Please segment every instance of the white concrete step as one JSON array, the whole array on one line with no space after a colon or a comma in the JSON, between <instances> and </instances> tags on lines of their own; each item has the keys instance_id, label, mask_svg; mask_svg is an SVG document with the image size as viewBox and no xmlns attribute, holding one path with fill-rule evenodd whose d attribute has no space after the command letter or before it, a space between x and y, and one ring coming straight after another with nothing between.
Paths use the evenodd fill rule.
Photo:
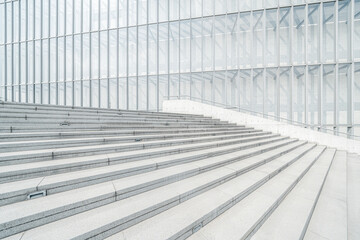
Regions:
<instances>
[{"instance_id":1,"label":"white concrete step","mask_svg":"<svg viewBox=\"0 0 360 240\"><path fill-rule=\"evenodd\" d=\"M241 126L229 125L203 125L179 124L130 124L132 125L126 124L111 125L97 124L93 124L89 125L87 124L67 125L67 123L62 124L57 124L37 126L32 125L6 126L0 126L0 133L8 133L31 132L50 132L57 131L55 132L72 131L89 131L94 130L98 131L109 130L128 130L130 129L135 130L139 130L143 129L147 130L152 129L164 129L162 130L177 128L193 128L197 129L208 128L214 128L212 129L222 128L226 126L234 128L242 128Z\"/></svg>"},{"instance_id":2,"label":"white concrete step","mask_svg":"<svg viewBox=\"0 0 360 240\"><path fill-rule=\"evenodd\" d=\"M249 149L249 151L245 152L244 157L249 157L253 154L257 154L296 142L298 140L279 137L270 142L265 140L252 143L246 143L229 146L226 145L217 149L206 149L200 150L201 146L190 146L197 152L187 152L170 156L165 151L164 157L160 157L151 159L151 150L143 150L144 154L138 151L132 155L128 153L122 154L114 154L106 157L103 164L98 158L99 163L95 165L94 161L90 162L88 167L78 159L58 160L21 165L7 166L2 169L1 175L9 176L11 171L17 171L22 173L39 171L51 173L67 172L92 167L94 171L78 172L71 174L64 175L60 174L51 176L0 184L0 206L11 203L25 200L30 193L46 190L47 194L59 192L79 187L98 183L103 181L99 176L94 179L87 174L93 175L94 172L105 178L113 175L107 169L114 169L116 177L123 177L147 171L202 159L243 150ZM94 167L105 165L106 167L109 163L111 168L104 168L100 169ZM86 163L90 157L86 157L80 160ZM122 163L119 167L112 168L112 165ZM135 158L135 162L129 161L133 157ZM180 152L179 148L176 153ZM152 149L154 156L156 155Z\"/></svg>"},{"instance_id":3,"label":"white concrete step","mask_svg":"<svg viewBox=\"0 0 360 240\"><path fill-rule=\"evenodd\" d=\"M286 197L272 214L268 218L264 223L260 223L256 226L254 231L250 235L252 235L251 239L277 239L281 240L294 239L303 239L309 222L311 218L321 192L336 151L335 149L327 149L315 164L297 185L292 190ZM336 226L332 226L339 230Z\"/></svg>"},{"instance_id":4,"label":"white concrete step","mask_svg":"<svg viewBox=\"0 0 360 240\"><path fill-rule=\"evenodd\" d=\"M303 239L314 239L318 238L338 240L348 239L347 232L348 223L347 222L347 153L344 151L337 151L334 158L329 172L314 211L312 215L304 237Z\"/></svg>"},{"instance_id":5,"label":"white concrete step","mask_svg":"<svg viewBox=\"0 0 360 240\"><path fill-rule=\"evenodd\" d=\"M0 217L0 229L3 228L13 232L18 232L71 215L84 211L86 206L86 210L93 208L92 203L96 202L96 206L101 206L100 200L103 204L107 204L114 195L117 196L117 200L123 199L147 191L208 171L235 165L231 163L241 161L242 170L232 174L235 176L242 174L292 151L300 156L311 150L315 146L310 144L303 146L305 142L297 142L283 147L242 160L252 153L250 150L246 150L193 162L158 170L143 174L89 187L73 190L39 199L8 205L0 208L0 212L4 213L4 217ZM113 194L108 193L114 191L113 186L117 186L117 191ZM62 199L62 201L57 201L57 199Z\"/></svg>"},{"instance_id":6,"label":"white concrete step","mask_svg":"<svg viewBox=\"0 0 360 240\"><path fill-rule=\"evenodd\" d=\"M271 173L267 173L255 170L250 171L242 174L238 177L229 177L228 174L242 173L244 166L242 161L228 165L226 168L217 169L192 177L128 198L100 207L35 228L26 231L22 236L22 240L27 239L70 239L74 238L83 239L91 237L103 238L137 223L153 216L157 217L181 207L181 210L190 211L185 206L193 206L196 211L191 211L194 213L201 209L208 211L214 206L231 204L235 199L243 197L247 194L263 184L273 175L275 175L297 159L299 155L290 153L275 159L263 166L273 165ZM222 193L231 186L243 189L234 195ZM169 219L167 225L175 224L179 221L172 221ZM159 224L158 227L162 231L171 229L168 228L162 228ZM120 186L114 184L115 190ZM150 239L164 239L156 237ZM156 234L152 230L150 234ZM212 199L212 201L203 201L206 200ZM192 214L183 216L188 217ZM143 224L147 220L139 224Z\"/></svg>"},{"instance_id":7,"label":"white concrete step","mask_svg":"<svg viewBox=\"0 0 360 240\"><path fill-rule=\"evenodd\" d=\"M159 140L142 142L122 143L89 146L71 147L60 148L54 149L34 150L2 153L0 156L0 166L3 165L17 164L22 163L57 159L64 158L87 156L98 154L108 154L118 152L125 152L145 149L149 149L170 146L178 146L190 144L204 143L211 145L217 146L217 141L221 141L225 144L233 144L267 139L277 137L279 134L268 134L263 136L244 137L238 136L223 136L207 137L187 138L171 140Z\"/></svg>"},{"instance_id":8,"label":"white concrete step","mask_svg":"<svg viewBox=\"0 0 360 240\"><path fill-rule=\"evenodd\" d=\"M356 240L360 239L360 193L360 156L356 154L350 153L346 153L348 154L347 161L347 206L348 214L347 218L348 226L348 240Z\"/></svg>"},{"instance_id":9,"label":"white concrete step","mask_svg":"<svg viewBox=\"0 0 360 240\"><path fill-rule=\"evenodd\" d=\"M214 136L234 136L238 135L243 137L258 136L269 134L271 132L264 132L244 133L243 130L228 131L222 132L223 131L209 132L194 133L172 134L144 135L128 136L119 136L97 137L87 137L67 139L43 140L24 141L8 142L0 142L0 152L9 152L21 150L34 150L50 148L59 148L81 146L87 145L85 146L95 145L116 143L125 142L133 142L157 140L165 140L172 139L197 137Z\"/></svg>"},{"instance_id":10,"label":"white concrete step","mask_svg":"<svg viewBox=\"0 0 360 240\"><path fill-rule=\"evenodd\" d=\"M9 142L30 140L53 139L68 139L82 137L88 137L111 136L124 136L147 135L165 134L186 133L195 133L218 132L225 132L230 131L247 133L254 132L261 132L261 130L256 130L252 128L243 127L239 128L238 127L234 128L226 126L222 128L195 128L197 129L189 128L184 128L160 129L138 130L124 130L102 131L87 131L55 132L34 132L12 133L0 133L0 142Z\"/></svg>"},{"instance_id":11,"label":"white concrete step","mask_svg":"<svg viewBox=\"0 0 360 240\"><path fill-rule=\"evenodd\" d=\"M184 216L190 215L170 227L169 224L164 223L165 216L170 216L169 222L179 216L180 211L166 211L162 217L154 216L160 220L150 222L151 219L126 230L124 232L114 235L112 239L140 239L146 237L142 239L155 239L157 235L156 231L160 225L164 226L163 235L158 239L182 239L188 237L192 239L244 239L249 236L258 224L266 218L281 202L314 163L324 150L324 147L316 147L316 148L285 169L273 171L273 167L277 165L275 161L260 167L256 171L269 174L270 180L245 196L241 199L233 198L231 203L222 208L214 208L197 211L195 207L201 207L199 203L192 203L197 206L190 206L190 200L182 209L185 211ZM243 191L240 183L239 186L230 186L222 191L232 196L235 196ZM195 210L195 214L190 213ZM142 231L139 227L144 227ZM168 226L171 230L166 230ZM187 221L187 225L183 224ZM123 234L123 238L119 237ZM186 206L190 209L185 209ZM173 214L173 217L168 215Z\"/></svg>"},{"instance_id":12,"label":"white concrete step","mask_svg":"<svg viewBox=\"0 0 360 240\"><path fill-rule=\"evenodd\" d=\"M139 115L145 115L150 116L154 115L165 116L176 116L180 117L187 116L207 118L211 117L205 117L201 115L193 114L183 114L163 112L152 112L148 111L130 110L107 109L103 108L97 108L77 107L57 105L39 104L20 103L12 102L8 102L0 101L0 109L4 110L7 109L17 109L21 111L27 110L42 111L46 111L53 110L57 112L66 111L88 113L96 113L100 114L113 113L129 113Z\"/></svg>"}]
</instances>

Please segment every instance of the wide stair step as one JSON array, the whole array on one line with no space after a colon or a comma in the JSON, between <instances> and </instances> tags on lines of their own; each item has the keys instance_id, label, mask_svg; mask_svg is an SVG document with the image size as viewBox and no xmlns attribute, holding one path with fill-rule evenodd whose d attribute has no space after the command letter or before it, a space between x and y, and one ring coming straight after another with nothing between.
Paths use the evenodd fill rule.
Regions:
<instances>
[{"instance_id":1,"label":"wide stair step","mask_svg":"<svg viewBox=\"0 0 360 240\"><path fill-rule=\"evenodd\" d=\"M33 239L157 239L203 239L359 239L360 177L360 159L358 155L283 136L198 115L88 108L0 102L0 239L16 240Z\"/></svg>"}]
</instances>

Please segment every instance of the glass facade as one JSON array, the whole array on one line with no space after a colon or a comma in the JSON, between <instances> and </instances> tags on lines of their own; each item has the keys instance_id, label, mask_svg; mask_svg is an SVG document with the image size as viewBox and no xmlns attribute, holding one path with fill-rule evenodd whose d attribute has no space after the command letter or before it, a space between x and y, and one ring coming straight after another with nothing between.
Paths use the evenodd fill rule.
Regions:
<instances>
[{"instance_id":1,"label":"glass facade","mask_svg":"<svg viewBox=\"0 0 360 240\"><path fill-rule=\"evenodd\" d=\"M162 101L170 96L186 96L239 107L304 123L353 134L360 135L360 43L360 0L321 1L309 0L107 0L0 0L0 100L19 102L157 111L161 110Z\"/></svg>"}]
</instances>

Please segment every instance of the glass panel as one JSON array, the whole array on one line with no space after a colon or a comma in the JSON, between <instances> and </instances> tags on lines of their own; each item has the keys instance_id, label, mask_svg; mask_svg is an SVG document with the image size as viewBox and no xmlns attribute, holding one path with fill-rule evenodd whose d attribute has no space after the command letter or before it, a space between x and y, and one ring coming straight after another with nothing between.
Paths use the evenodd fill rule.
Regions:
<instances>
[{"instance_id":1,"label":"glass panel","mask_svg":"<svg viewBox=\"0 0 360 240\"><path fill-rule=\"evenodd\" d=\"M221 72L214 72L213 87L213 92L214 96L213 100L217 103L224 104L226 104L226 100L225 89L226 85L225 76L225 72L223 71L219 71Z\"/></svg>"},{"instance_id":2,"label":"glass panel","mask_svg":"<svg viewBox=\"0 0 360 240\"><path fill-rule=\"evenodd\" d=\"M104 32L100 32L100 38L99 42L100 46L100 77L103 78L109 77L108 76L108 36L108 32L106 31L102 31Z\"/></svg>"},{"instance_id":3,"label":"glass panel","mask_svg":"<svg viewBox=\"0 0 360 240\"><path fill-rule=\"evenodd\" d=\"M170 84L169 88L170 90L170 94L168 94L172 97L178 97L179 95L179 75L177 74L174 74L170 75Z\"/></svg>"},{"instance_id":4,"label":"glass panel","mask_svg":"<svg viewBox=\"0 0 360 240\"><path fill-rule=\"evenodd\" d=\"M91 82L91 89L90 93L91 101L91 107L93 107L98 108L99 106L99 80L93 80L89 81Z\"/></svg>"},{"instance_id":5,"label":"glass panel","mask_svg":"<svg viewBox=\"0 0 360 240\"><path fill-rule=\"evenodd\" d=\"M305 67L300 66L302 67L294 67L294 73L292 97L293 97L293 111L294 117L293 115L293 120L298 122L305 123L305 71Z\"/></svg>"},{"instance_id":6,"label":"glass panel","mask_svg":"<svg viewBox=\"0 0 360 240\"><path fill-rule=\"evenodd\" d=\"M202 19L194 19L192 22L192 27L191 32L192 30L191 47L191 70L192 72L197 71L201 71L202 67L202 33L201 29L202 25Z\"/></svg>"},{"instance_id":7,"label":"glass panel","mask_svg":"<svg viewBox=\"0 0 360 240\"><path fill-rule=\"evenodd\" d=\"M73 33L73 0L66 0L66 18L66 34L70 34ZM38 25L41 26L41 24ZM63 2L62 4L64 4Z\"/></svg>"},{"instance_id":8,"label":"glass panel","mask_svg":"<svg viewBox=\"0 0 360 240\"><path fill-rule=\"evenodd\" d=\"M134 27L128 29L129 34L128 39L128 59L129 63L128 64L129 70L128 75L131 76L135 76L137 73L137 47L136 30L138 30Z\"/></svg>"},{"instance_id":9,"label":"glass panel","mask_svg":"<svg viewBox=\"0 0 360 240\"><path fill-rule=\"evenodd\" d=\"M81 81L74 81L74 106L81 106Z\"/></svg>"},{"instance_id":10,"label":"glass panel","mask_svg":"<svg viewBox=\"0 0 360 240\"><path fill-rule=\"evenodd\" d=\"M215 17L215 65L215 69L218 70L222 70L226 68L226 37L225 33L226 25L226 20L225 16L219 16Z\"/></svg>"},{"instance_id":11,"label":"glass panel","mask_svg":"<svg viewBox=\"0 0 360 240\"><path fill-rule=\"evenodd\" d=\"M127 96L127 82L126 78L120 78L119 81L119 108L122 109L126 109L127 107L127 101L128 103Z\"/></svg>"},{"instance_id":12,"label":"glass panel","mask_svg":"<svg viewBox=\"0 0 360 240\"><path fill-rule=\"evenodd\" d=\"M354 79L354 87L353 91L354 101L354 124L360 124L360 63L356 63L354 68L355 72ZM360 135L360 131L358 132L359 134L357 135ZM360 130L360 126L358 129Z\"/></svg>"},{"instance_id":13,"label":"glass panel","mask_svg":"<svg viewBox=\"0 0 360 240\"><path fill-rule=\"evenodd\" d=\"M190 74L181 74L180 77L180 92L181 96L190 96Z\"/></svg>"},{"instance_id":14,"label":"glass panel","mask_svg":"<svg viewBox=\"0 0 360 240\"><path fill-rule=\"evenodd\" d=\"M350 106L349 97L350 97L349 93L349 89L351 85L351 68L350 64L341 64L339 65L338 78L338 94L337 92L338 100L338 123L341 124L348 124L349 119L348 118L348 111Z\"/></svg>"},{"instance_id":15,"label":"glass panel","mask_svg":"<svg viewBox=\"0 0 360 240\"><path fill-rule=\"evenodd\" d=\"M203 0L203 16L210 16L214 14L214 0Z\"/></svg>"},{"instance_id":16,"label":"glass panel","mask_svg":"<svg viewBox=\"0 0 360 240\"><path fill-rule=\"evenodd\" d=\"M360 41L360 0L355 0L354 3L354 31L353 29L354 35L353 33L354 39L354 43L359 43ZM353 44L354 50L354 57L357 61L358 60L360 59L360 44Z\"/></svg>"},{"instance_id":17,"label":"glass panel","mask_svg":"<svg viewBox=\"0 0 360 240\"><path fill-rule=\"evenodd\" d=\"M194 17L201 17L202 15L202 4L203 0L192 0L191 3L191 15L192 19Z\"/></svg>"},{"instance_id":18,"label":"glass panel","mask_svg":"<svg viewBox=\"0 0 360 240\"><path fill-rule=\"evenodd\" d=\"M129 84L128 88L129 90L129 94L128 98L129 102L129 109L132 110L136 110L137 106L137 81L135 77L129 77L128 80Z\"/></svg>"},{"instance_id":19,"label":"glass panel","mask_svg":"<svg viewBox=\"0 0 360 240\"><path fill-rule=\"evenodd\" d=\"M335 101L334 103L335 95L335 65L324 65L323 74L323 85L322 83L323 91L322 89L323 94L322 99L323 97L322 104L323 108L322 123L325 125L330 124L334 124L334 117Z\"/></svg>"},{"instance_id":20,"label":"glass panel","mask_svg":"<svg viewBox=\"0 0 360 240\"><path fill-rule=\"evenodd\" d=\"M170 59L170 73L175 73L179 71L179 23L177 22L171 22L170 25L169 34L170 36L169 41L170 47L169 45L170 53L169 51Z\"/></svg>"},{"instance_id":21,"label":"glass panel","mask_svg":"<svg viewBox=\"0 0 360 240\"><path fill-rule=\"evenodd\" d=\"M181 0L180 3L180 19L185 19L190 18L190 0Z\"/></svg>"},{"instance_id":22,"label":"glass panel","mask_svg":"<svg viewBox=\"0 0 360 240\"><path fill-rule=\"evenodd\" d=\"M90 81L83 81L83 106L86 107L90 107Z\"/></svg>"},{"instance_id":23,"label":"glass panel","mask_svg":"<svg viewBox=\"0 0 360 240\"><path fill-rule=\"evenodd\" d=\"M83 61L82 66L82 75L83 79L89 79L90 77L90 67L89 67L91 62L90 53L90 41L89 34L85 34L83 35L82 50L82 57Z\"/></svg>"},{"instance_id":24,"label":"glass panel","mask_svg":"<svg viewBox=\"0 0 360 240\"><path fill-rule=\"evenodd\" d=\"M157 94L158 96L157 89L157 77L155 76L150 76L148 80L149 82L149 90L148 95L149 93L149 100L148 98L149 104L149 110L152 111L156 111L157 109Z\"/></svg>"},{"instance_id":25,"label":"glass panel","mask_svg":"<svg viewBox=\"0 0 360 240\"><path fill-rule=\"evenodd\" d=\"M97 32L93 32L95 33L91 33L91 72L91 78L98 78L99 76L99 37L99 33Z\"/></svg>"},{"instance_id":26,"label":"glass panel","mask_svg":"<svg viewBox=\"0 0 360 240\"><path fill-rule=\"evenodd\" d=\"M238 23L238 14L230 14L228 15L227 16L227 31L226 35L227 41L227 58L226 56L227 62L227 68L230 69L237 69L238 67L238 56L239 52L238 43L238 36L239 32Z\"/></svg>"},{"instance_id":27,"label":"glass panel","mask_svg":"<svg viewBox=\"0 0 360 240\"><path fill-rule=\"evenodd\" d=\"M277 62L277 9L272 9L270 10L266 10L266 58L266 62L267 66L274 66Z\"/></svg>"},{"instance_id":28,"label":"glass panel","mask_svg":"<svg viewBox=\"0 0 360 240\"><path fill-rule=\"evenodd\" d=\"M346 61L350 60L350 26L351 28L350 19L350 0L344 0L338 2L338 60L341 61Z\"/></svg>"},{"instance_id":29,"label":"glass panel","mask_svg":"<svg viewBox=\"0 0 360 240\"><path fill-rule=\"evenodd\" d=\"M244 13L240 13L239 24L240 29L239 36L239 67L241 68L250 67L251 61L251 50L252 46L251 33L250 16L251 18L250 12L246 12Z\"/></svg>"},{"instance_id":30,"label":"glass panel","mask_svg":"<svg viewBox=\"0 0 360 240\"><path fill-rule=\"evenodd\" d=\"M169 61L168 55L169 57L168 46L169 42L168 41L168 24L166 23L161 23L163 24L159 24L159 73L162 74L167 73L169 72L168 67L168 59Z\"/></svg>"},{"instance_id":31,"label":"glass panel","mask_svg":"<svg viewBox=\"0 0 360 240\"><path fill-rule=\"evenodd\" d=\"M266 70L266 78L264 96L265 100L264 113L269 115L276 116L277 114L277 68L270 68Z\"/></svg>"},{"instance_id":32,"label":"glass panel","mask_svg":"<svg viewBox=\"0 0 360 240\"><path fill-rule=\"evenodd\" d=\"M291 117L291 81L290 68L280 68L279 71L279 96L280 110L279 108L280 116L281 118L290 119Z\"/></svg>"},{"instance_id":33,"label":"glass panel","mask_svg":"<svg viewBox=\"0 0 360 240\"><path fill-rule=\"evenodd\" d=\"M328 62L334 62L335 60L335 16L334 18L335 7L334 9L335 4L334 2L330 2L328 3L323 3L323 47L323 61Z\"/></svg>"},{"instance_id":34,"label":"glass panel","mask_svg":"<svg viewBox=\"0 0 360 240\"><path fill-rule=\"evenodd\" d=\"M117 79L110 79L109 86L109 95L110 93L109 100L109 107L112 108L117 108Z\"/></svg>"},{"instance_id":35,"label":"glass panel","mask_svg":"<svg viewBox=\"0 0 360 240\"><path fill-rule=\"evenodd\" d=\"M138 80L138 85L139 101L139 105L138 109L141 110L147 110L147 99L148 95L147 90L147 78L146 76L144 77L139 77Z\"/></svg>"},{"instance_id":36,"label":"glass panel","mask_svg":"<svg viewBox=\"0 0 360 240\"><path fill-rule=\"evenodd\" d=\"M257 12L253 12L253 49L252 60L253 66L262 66L263 64L263 51L264 37L263 30L264 32L263 23L263 11L255 11Z\"/></svg>"},{"instance_id":37,"label":"glass panel","mask_svg":"<svg viewBox=\"0 0 360 240\"><path fill-rule=\"evenodd\" d=\"M137 0L128 0L129 8L128 6L129 26L131 26L136 25L137 19Z\"/></svg>"},{"instance_id":38,"label":"glass panel","mask_svg":"<svg viewBox=\"0 0 360 240\"><path fill-rule=\"evenodd\" d=\"M108 90L108 81L103 79L104 80L100 80L100 107L103 108L107 108L108 106L108 95L109 97Z\"/></svg>"},{"instance_id":39,"label":"glass panel","mask_svg":"<svg viewBox=\"0 0 360 240\"><path fill-rule=\"evenodd\" d=\"M226 12L226 1L224 0L215 0L215 13L216 15L221 14L227 13Z\"/></svg>"},{"instance_id":40,"label":"glass panel","mask_svg":"<svg viewBox=\"0 0 360 240\"><path fill-rule=\"evenodd\" d=\"M279 38L280 46L279 44L280 58L280 65L289 65L290 63L290 51L291 53L290 45L291 47L290 40L290 30L291 32L290 23L290 13L291 9L289 8L280 8L279 13L279 32L280 30L279 36L280 40Z\"/></svg>"},{"instance_id":41,"label":"glass panel","mask_svg":"<svg viewBox=\"0 0 360 240\"><path fill-rule=\"evenodd\" d=\"M83 5L82 7L83 17L82 15L83 30L84 32L88 32L90 29L90 18L91 20L90 13L90 1L82 1ZM50 2L54 2L56 1L52 1ZM78 2L80 1L75 1Z\"/></svg>"},{"instance_id":42,"label":"glass panel","mask_svg":"<svg viewBox=\"0 0 360 240\"><path fill-rule=\"evenodd\" d=\"M73 61L73 50L72 43L73 45L73 40L72 36L67 36L66 39L66 80L72 80L73 78L73 66L74 68Z\"/></svg>"},{"instance_id":43,"label":"glass panel","mask_svg":"<svg viewBox=\"0 0 360 240\"><path fill-rule=\"evenodd\" d=\"M319 66L309 66L308 70L307 91L307 101L308 115L308 119L307 123L313 125L318 125L319 123L318 113L319 103L319 82L320 77L319 70L320 70Z\"/></svg>"},{"instance_id":44,"label":"glass panel","mask_svg":"<svg viewBox=\"0 0 360 240\"><path fill-rule=\"evenodd\" d=\"M303 6L295 6L293 10L294 14L293 27L293 63L296 64L301 64L305 63L305 7Z\"/></svg>"},{"instance_id":45,"label":"glass panel","mask_svg":"<svg viewBox=\"0 0 360 240\"><path fill-rule=\"evenodd\" d=\"M117 9L119 4L118 1L114 0L109 0L109 27L110 29L118 27L117 26L117 15L118 11Z\"/></svg>"},{"instance_id":46,"label":"glass panel","mask_svg":"<svg viewBox=\"0 0 360 240\"><path fill-rule=\"evenodd\" d=\"M127 0L118 0L119 8L119 27L123 27L127 25ZM124 109L127 107L123 108Z\"/></svg>"},{"instance_id":47,"label":"glass panel","mask_svg":"<svg viewBox=\"0 0 360 240\"><path fill-rule=\"evenodd\" d=\"M202 74L200 73L194 73L192 74L191 87L191 96L198 99L201 99L202 95Z\"/></svg>"},{"instance_id":48,"label":"glass panel","mask_svg":"<svg viewBox=\"0 0 360 240\"><path fill-rule=\"evenodd\" d=\"M108 10L108 0L100 0L100 29L104 29L108 28L108 19L109 15Z\"/></svg>"},{"instance_id":49,"label":"glass panel","mask_svg":"<svg viewBox=\"0 0 360 240\"><path fill-rule=\"evenodd\" d=\"M147 0L149 1L148 5L149 3L149 12L148 21L149 23L153 23L157 22L157 13L158 5L157 0Z\"/></svg>"},{"instance_id":50,"label":"glass panel","mask_svg":"<svg viewBox=\"0 0 360 240\"><path fill-rule=\"evenodd\" d=\"M254 69L253 71L253 75L252 102L252 110L258 112L262 113L263 111L264 90L263 92L264 81L263 74L264 70L262 69Z\"/></svg>"},{"instance_id":51,"label":"glass panel","mask_svg":"<svg viewBox=\"0 0 360 240\"><path fill-rule=\"evenodd\" d=\"M170 20L175 20L179 19L179 9L180 5L179 1L181 0L169 0L169 16Z\"/></svg>"},{"instance_id":52,"label":"glass panel","mask_svg":"<svg viewBox=\"0 0 360 240\"><path fill-rule=\"evenodd\" d=\"M118 66L119 76L123 77L127 75L127 34L126 29L120 29L119 32L119 51L118 53L119 57L119 61ZM126 108L121 108L123 109L127 108L125 107Z\"/></svg>"},{"instance_id":53,"label":"glass panel","mask_svg":"<svg viewBox=\"0 0 360 240\"><path fill-rule=\"evenodd\" d=\"M138 0L138 8L139 14L138 18L139 24L146 24L147 22L147 8L148 0ZM149 11L153 11L154 10L149 7ZM151 1L152 0L149 0L149 5ZM152 14L150 14L149 19L151 15Z\"/></svg>"},{"instance_id":54,"label":"glass panel","mask_svg":"<svg viewBox=\"0 0 360 240\"><path fill-rule=\"evenodd\" d=\"M164 98L165 99L167 99L168 93L168 75L160 75L159 78L159 110L162 110L162 106Z\"/></svg>"},{"instance_id":55,"label":"glass panel","mask_svg":"<svg viewBox=\"0 0 360 240\"><path fill-rule=\"evenodd\" d=\"M66 105L71 106L73 105L72 100L73 102L73 92L72 90L73 86L72 88L73 83L71 80L70 82L66 82Z\"/></svg>"},{"instance_id":56,"label":"glass panel","mask_svg":"<svg viewBox=\"0 0 360 240\"><path fill-rule=\"evenodd\" d=\"M115 30L110 30L109 33L109 77L116 77L117 75L117 31Z\"/></svg>"},{"instance_id":57,"label":"glass panel","mask_svg":"<svg viewBox=\"0 0 360 240\"><path fill-rule=\"evenodd\" d=\"M180 72L189 72L190 70L190 21L188 20L184 21L180 21Z\"/></svg>"},{"instance_id":58,"label":"glass panel","mask_svg":"<svg viewBox=\"0 0 360 240\"><path fill-rule=\"evenodd\" d=\"M320 39L319 23L320 21L319 14L319 10L320 4L312 4L308 6L308 40L307 44L308 48L308 55L307 59L308 63L318 63L319 61L319 53L320 45L319 47Z\"/></svg>"},{"instance_id":59,"label":"glass panel","mask_svg":"<svg viewBox=\"0 0 360 240\"><path fill-rule=\"evenodd\" d=\"M92 31L100 29L99 28L99 1L101 0L91 0L91 29Z\"/></svg>"},{"instance_id":60,"label":"glass panel","mask_svg":"<svg viewBox=\"0 0 360 240\"><path fill-rule=\"evenodd\" d=\"M74 38L74 79L76 80L80 80L81 78L81 40L80 35L75 35Z\"/></svg>"},{"instance_id":61,"label":"glass panel","mask_svg":"<svg viewBox=\"0 0 360 240\"><path fill-rule=\"evenodd\" d=\"M202 31L203 37L202 41L203 47L202 46L203 62L203 70L206 71L212 70L213 68L214 53L213 48L214 41L213 34L213 20L212 16L207 18L203 18L203 27Z\"/></svg>"},{"instance_id":62,"label":"glass panel","mask_svg":"<svg viewBox=\"0 0 360 240\"><path fill-rule=\"evenodd\" d=\"M158 0L159 4L159 22L167 21L169 16L168 7L168 0Z\"/></svg>"},{"instance_id":63,"label":"glass panel","mask_svg":"<svg viewBox=\"0 0 360 240\"><path fill-rule=\"evenodd\" d=\"M148 74L156 74L157 72L157 25L155 24L148 26L149 34L148 42L149 40L148 47L149 54L148 69Z\"/></svg>"}]
</instances>

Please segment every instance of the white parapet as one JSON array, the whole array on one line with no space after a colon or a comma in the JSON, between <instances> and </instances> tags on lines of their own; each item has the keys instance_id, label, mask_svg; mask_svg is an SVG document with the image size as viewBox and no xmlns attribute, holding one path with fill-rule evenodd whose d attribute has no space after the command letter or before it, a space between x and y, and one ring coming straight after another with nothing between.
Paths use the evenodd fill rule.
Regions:
<instances>
[{"instance_id":1,"label":"white parapet","mask_svg":"<svg viewBox=\"0 0 360 240\"><path fill-rule=\"evenodd\" d=\"M307 141L336 148L340 150L344 150L355 153L360 154L360 141L350 139L305 128L260 117L236 111L210 105L189 100L167 100L163 102L163 112L192 114L200 114L205 116L219 119L223 121L228 121L228 122L246 126L265 131L269 131L293 138Z\"/></svg>"}]
</instances>

